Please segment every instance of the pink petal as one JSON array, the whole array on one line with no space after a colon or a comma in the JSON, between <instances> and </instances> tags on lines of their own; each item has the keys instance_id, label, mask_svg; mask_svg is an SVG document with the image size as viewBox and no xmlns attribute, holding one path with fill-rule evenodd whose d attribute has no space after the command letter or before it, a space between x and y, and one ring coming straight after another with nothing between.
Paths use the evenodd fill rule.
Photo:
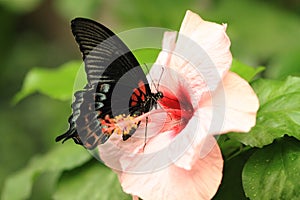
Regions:
<instances>
[{"instance_id":1,"label":"pink petal","mask_svg":"<svg viewBox=\"0 0 300 200\"><path fill-rule=\"evenodd\" d=\"M176 36L177 38L177 32L173 31L175 32L165 32L164 35L162 43L162 50L159 55L157 59L156 65L157 64L158 64L162 66L168 66L169 64L169 60L171 56L170 53L174 50L175 46Z\"/></svg>"},{"instance_id":2,"label":"pink petal","mask_svg":"<svg viewBox=\"0 0 300 200\"><path fill-rule=\"evenodd\" d=\"M181 132L174 138L174 142L171 143L169 148L172 153L171 155L173 161L176 166L184 169L189 170L193 167L194 163L199 159L199 155L202 158L206 156L212 150L215 145L215 140L207 136L207 133L198 118L200 117L194 116L190 121L183 131Z\"/></svg>"},{"instance_id":3,"label":"pink petal","mask_svg":"<svg viewBox=\"0 0 300 200\"><path fill-rule=\"evenodd\" d=\"M139 197L138 196L134 196L133 194L132 199L133 200L139 200Z\"/></svg>"},{"instance_id":4,"label":"pink petal","mask_svg":"<svg viewBox=\"0 0 300 200\"><path fill-rule=\"evenodd\" d=\"M191 46L186 44L187 38L191 39L199 45L207 54L211 60L214 64L214 66L211 66L209 62L206 57L195 56L195 59L189 60L198 64L197 67L205 69L209 67L216 67L220 75L221 76L228 71L231 65L232 60L232 56L230 52L230 41L225 31L226 31L227 25L220 25L216 23L205 21L198 15L188 10L182 23L179 33L177 44L177 48L176 52L180 52L184 49L191 49ZM190 57L197 52L192 53L190 50L187 55Z\"/></svg>"},{"instance_id":5,"label":"pink petal","mask_svg":"<svg viewBox=\"0 0 300 200\"><path fill-rule=\"evenodd\" d=\"M134 174L118 172L120 181L124 191L131 194L136 195L145 200L158 199L164 200L165 199L179 200L186 199L211 199L216 192L222 177L222 170L223 162L220 150L215 141L215 144L213 148L204 158L196 160L191 170L186 170L171 164L171 165L161 170L144 174ZM210 140L214 140L212 136Z\"/></svg>"},{"instance_id":6,"label":"pink petal","mask_svg":"<svg viewBox=\"0 0 300 200\"><path fill-rule=\"evenodd\" d=\"M199 105L200 120L205 122L206 128L208 132L213 134L224 133L232 131L241 132L247 132L255 125L256 119L256 114L259 107L259 102L257 97L250 85L243 79L236 74L232 72L228 72L224 78L223 83L219 86L217 90L210 94L206 93L206 98L203 98Z\"/></svg>"},{"instance_id":7,"label":"pink petal","mask_svg":"<svg viewBox=\"0 0 300 200\"><path fill-rule=\"evenodd\" d=\"M170 78L162 77L161 80L161 84L171 87L173 91L179 92L183 85L191 96L195 96L191 101L193 107L197 105L199 100L204 92L215 90L220 82L223 76L228 70L231 64L232 58L229 48L230 46L230 41L226 33L226 25L219 25L215 23L205 21L195 14L188 10L182 23L177 42L175 43L175 32L168 32L164 35L163 44L163 49L151 70L150 73L155 82L159 81L161 74L168 73L166 69L162 71L161 67L164 66L172 71ZM177 81L177 89L176 87L175 81ZM174 93L178 96L179 93Z\"/></svg>"},{"instance_id":8,"label":"pink petal","mask_svg":"<svg viewBox=\"0 0 300 200\"><path fill-rule=\"evenodd\" d=\"M223 76L229 69L232 61L232 56L230 52L230 41L226 33L226 25L221 25L214 23L205 21L196 14L189 11L187 11L179 32L178 39L169 66L186 76L190 79L190 82L196 93L216 89Z\"/></svg>"},{"instance_id":9,"label":"pink petal","mask_svg":"<svg viewBox=\"0 0 300 200\"><path fill-rule=\"evenodd\" d=\"M198 118L196 112L189 120L183 130L175 135L172 142L169 145L168 149L169 153L169 157L176 166L189 170L191 169L195 162L195 159L198 159L199 155L200 154L199 149L207 135L204 130Z\"/></svg>"}]
</instances>

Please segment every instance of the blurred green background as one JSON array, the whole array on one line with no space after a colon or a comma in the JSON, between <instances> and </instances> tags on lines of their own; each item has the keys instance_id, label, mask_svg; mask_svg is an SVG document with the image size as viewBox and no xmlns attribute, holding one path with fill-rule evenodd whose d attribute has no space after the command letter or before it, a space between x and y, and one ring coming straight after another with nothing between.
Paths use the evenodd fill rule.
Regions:
<instances>
[{"instance_id":1,"label":"blurred green background","mask_svg":"<svg viewBox=\"0 0 300 200\"><path fill-rule=\"evenodd\" d=\"M27 72L34 67L55 68L71 60L79 60L81 56L70 30L70 20L78 16L89 17L106 25L116 32L127 30L133 28L148 26L155 26L178 30L186 10L190 9L206 20L228 24L228 34L231 39L233 56L238 60L253 66L263 65L267 67L262 76L266 78L281 79L289 75L300 75L300 0L269 0L265 1L253 0L192 0L188 1L170 0L161 1L157 0L148 1L144 0L91 0L87 1L71 0L0 0L0 47L1 65L0 80L1 98L0 102L1 110L0 131L1 135L0 144L0 192L6 177L24 167L33 156L39 154L41 155L56 145L54 138L68 128L67 119L71 111L70 106L70 101L58 101L37 93L20 101L17 105L12 105L12 98L21 89L24 78Z\"/></svg>"}]
</instances>

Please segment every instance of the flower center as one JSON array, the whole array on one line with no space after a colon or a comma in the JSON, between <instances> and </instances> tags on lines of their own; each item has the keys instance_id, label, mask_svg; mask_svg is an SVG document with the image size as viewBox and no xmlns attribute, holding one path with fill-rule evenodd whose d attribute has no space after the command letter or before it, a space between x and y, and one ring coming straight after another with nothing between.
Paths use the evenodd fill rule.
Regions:
<instances>
[{"instance_id":1,"label":"flower center","mask_svg":"<svg viewBox=\"0 0 300 200\"><path fill-rule=\"evenodd\" d=\"M193 115L194 111L193 107L190 102L188 97L183 91L182 96L175 96L172 92L165 88L163 90L164 97L158 102L168 115L168 119L165 123L162 131L165 131L172 130L176 136L182 129L184 129L190 119Z\"/></svg>"}]
</instances>

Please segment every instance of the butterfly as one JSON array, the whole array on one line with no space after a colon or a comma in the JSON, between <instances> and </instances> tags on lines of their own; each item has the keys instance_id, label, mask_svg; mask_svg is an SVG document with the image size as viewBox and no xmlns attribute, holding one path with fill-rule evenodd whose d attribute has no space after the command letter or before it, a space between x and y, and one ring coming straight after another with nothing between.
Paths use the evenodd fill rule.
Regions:
<instances>
[{"instance_id":1,"label":"butterfly","mask_svg":"<svg viewBox=\"0 0 300 200\"><path fill-rule=\"evenodd\" d=\"M163 98L163 93L159 91L152 93L149 84L145 75L136 58L126 45L113 32L103 25L90 19L82 18L75 18L71 23L71 29L76 41L79 46L85 66L85 70L87 77L87 83L82 90L75 92L75 99L71 106L73 111L68 120L69 124L69 129L63 134L56 138L56 142L60 141L64 142L72 138L76 144L82 145L88 149L93 149L97 146L106 142L113 133L122 134L122 139L125 141L133 135L141 121L133 120L137 117L149 112L152 108L157 106L157 102ZM117 125L123 122L123 127Z\"/></svg>"}]
</instances>

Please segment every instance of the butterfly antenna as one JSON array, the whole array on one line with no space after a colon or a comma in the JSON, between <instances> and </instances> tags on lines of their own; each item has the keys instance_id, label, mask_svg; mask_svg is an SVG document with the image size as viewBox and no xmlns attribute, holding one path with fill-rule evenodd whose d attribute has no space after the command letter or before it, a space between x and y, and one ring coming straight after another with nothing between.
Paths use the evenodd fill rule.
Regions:
<instances>
[{"instance_id":1,"label":"butterfly antenna","mask_svg":"<svg viewBox=\"0 0 300 200\"><path fill-rule=\"evenodd\" d=\"M151 80L151 82L154 86L158 93L157 87L158 88L155 84L152 77L150 73L149 74L150 71L147 65L144 63L145 66L147 70L149 76Z\"/></svg>"},{"instance_id":2,"label":"butterfly antenna","mask_svg":"<svg viewBox=\"0 0 300 200\"><path fill-rule=\"evenodd\" d=\"M156 89L158 92L159 85L163 74L165 69L163 68L165 67L162 67L162 71L160 77L158 81L158 84Z\"/></svg>"}]
</instances>

